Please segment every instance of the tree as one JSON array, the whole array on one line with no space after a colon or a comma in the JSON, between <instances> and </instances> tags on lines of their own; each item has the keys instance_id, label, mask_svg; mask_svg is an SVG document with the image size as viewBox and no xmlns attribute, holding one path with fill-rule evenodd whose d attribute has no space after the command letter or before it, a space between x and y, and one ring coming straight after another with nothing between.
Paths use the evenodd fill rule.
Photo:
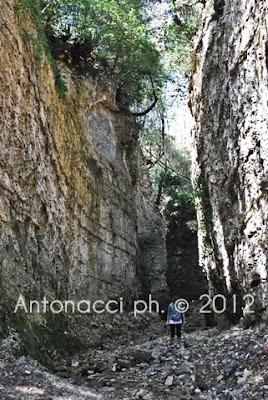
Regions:
<instances>
[{"instance_id":1,"label":"tree","mask_svg":"<svg viewBox=\"0 0 268 400\"><path fill-rule=\"evenodd\" d=\"M72 56L77 65L80 58L84 60L90 59L98 71L103 73L117 85L118 89L117 101L123 105L122 110L134 110L134 116L138 116L142 113L146 114L152 110L161 96L163 84L167 79L172 79L175 71L189 65L189 41L196 28L196 15L190 12L185 13L185 4L181 8L179 0L167 0L166 2L169 6L167 17L159 29L154 30L151 25L151 9L156 1L143 0L18 0L21 9L30 11L36 22L38 18L38 31L44 30L49 38L53 36L62 40L62 42L71 44L79 49L71 48L78 57ZM175 15L172 21L169 17L170 12ZM82 57L80 52L83 45ZM176 24L179 18L180 24Z\"/></svg>"},{"instance_id":2,"label":"tree","mask_svg":"<svg viewBox=\"0 0 268 400\"><path fill-rule=\"evenodd\" d=\"M119 91L123 94L121 99L127 99L127 106L140 103L144 99L153 95L151 82L154 83L154 93L161 85L163 72L159 53L152 42L147 32L143 9L139 0L127 0L123 1L113 0L43 0L40 4L42 13L47 30L52 31L55 36L66 38L67 33L68 41L74 43L90 43L91 55L99 64L99 68L105 69L117 84Z\"/></svg>"}]
</instances>

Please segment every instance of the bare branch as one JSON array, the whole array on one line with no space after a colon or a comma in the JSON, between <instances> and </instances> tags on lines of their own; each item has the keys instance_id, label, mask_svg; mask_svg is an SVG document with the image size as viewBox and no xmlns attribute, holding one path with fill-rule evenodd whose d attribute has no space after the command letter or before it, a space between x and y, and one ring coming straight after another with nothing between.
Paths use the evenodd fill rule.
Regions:
<instances>
[{"instance_id":1,"label":"bare branch","mask_svg":"<svg viewBox=\"0 0 268 400\"><path fill-rule=\"evenodd\" d=\"M158 101L158 98L155 94L155 98L153 102L145 111L141 112L133 112L129 111L130 115L137 117L145 116L146 115L151 111L153 110L156 105Z\"/></svg>"}]
</instances>

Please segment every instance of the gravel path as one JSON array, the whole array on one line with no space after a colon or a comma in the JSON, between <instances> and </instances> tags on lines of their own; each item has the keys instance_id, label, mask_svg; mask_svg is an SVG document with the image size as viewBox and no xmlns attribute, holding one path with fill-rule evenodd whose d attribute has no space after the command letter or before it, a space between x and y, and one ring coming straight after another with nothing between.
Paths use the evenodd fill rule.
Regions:
<instances>
[{"instance_id":1,"label":"gravel path","mask_svg":"<svg viewBox=\"0 0 268 400\"><path fill-rule=\"evenodd\" d=\"M185 334L181 344L170 346L168 337L164 336L142 343L133 341L126 345L120 345L114 350L111 344L110 349L92 350L77 355L71 359L61 360L60 364L55 367L56 374L52 374L35 362L24 357L17 359L11 354L10 343L6 340L0 352L0 399L11 400L81 400L93 399L122 400L133 400L137 399L150 400L254 400L268 399L268 337L267 326L263 325L256 328L244 330L235 328L219 334L216 329Z\"/></svg>"}]
</instances>

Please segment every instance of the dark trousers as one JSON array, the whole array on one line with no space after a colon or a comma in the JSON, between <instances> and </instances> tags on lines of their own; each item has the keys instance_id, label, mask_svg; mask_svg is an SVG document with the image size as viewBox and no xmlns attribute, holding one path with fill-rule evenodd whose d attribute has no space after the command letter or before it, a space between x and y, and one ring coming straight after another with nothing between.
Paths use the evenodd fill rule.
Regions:
<instances>
[{"instance_id":1,"label":"dark trousers","mask_svg":"<svg viewBox=\"0 0 268 400\"><path fill-rule=\"evenodd\" d=\"M174 339L175 335L175 331L178 339L179 338L181 337L181 324L171 324L170 327L171 339Z\"/></svg>"}]
</instances>

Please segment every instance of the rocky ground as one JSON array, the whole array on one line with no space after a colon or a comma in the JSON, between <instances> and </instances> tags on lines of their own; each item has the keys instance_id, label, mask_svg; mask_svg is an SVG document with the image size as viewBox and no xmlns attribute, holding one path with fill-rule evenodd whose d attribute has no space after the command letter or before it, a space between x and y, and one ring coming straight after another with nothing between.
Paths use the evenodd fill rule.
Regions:
<instances>
[{"instance_id":1,"label":"rocky ground","mask_svg":"<svg viewBox=\"0 0 268 400\"><path fill-rule=\"evenodd\" d=\"M52 373L31 360L24 357L18 359L11 354L15 339L10 338L2 343L0 355L0 399L11 400L87 400L91 399L114 400L199 400L203 399L218 400L235 400L268 399L268 342L267 325L263 325L245 330L235 327L230 330L219 333L216 329L205 330L184 334L182 344L170 346L168 335L155 329L155 337L145 337L143 342L140 337L136 340L117 346L111 343L101 348L78 354L74 357L58 360Z\"/></svg>"}]
</instances>

